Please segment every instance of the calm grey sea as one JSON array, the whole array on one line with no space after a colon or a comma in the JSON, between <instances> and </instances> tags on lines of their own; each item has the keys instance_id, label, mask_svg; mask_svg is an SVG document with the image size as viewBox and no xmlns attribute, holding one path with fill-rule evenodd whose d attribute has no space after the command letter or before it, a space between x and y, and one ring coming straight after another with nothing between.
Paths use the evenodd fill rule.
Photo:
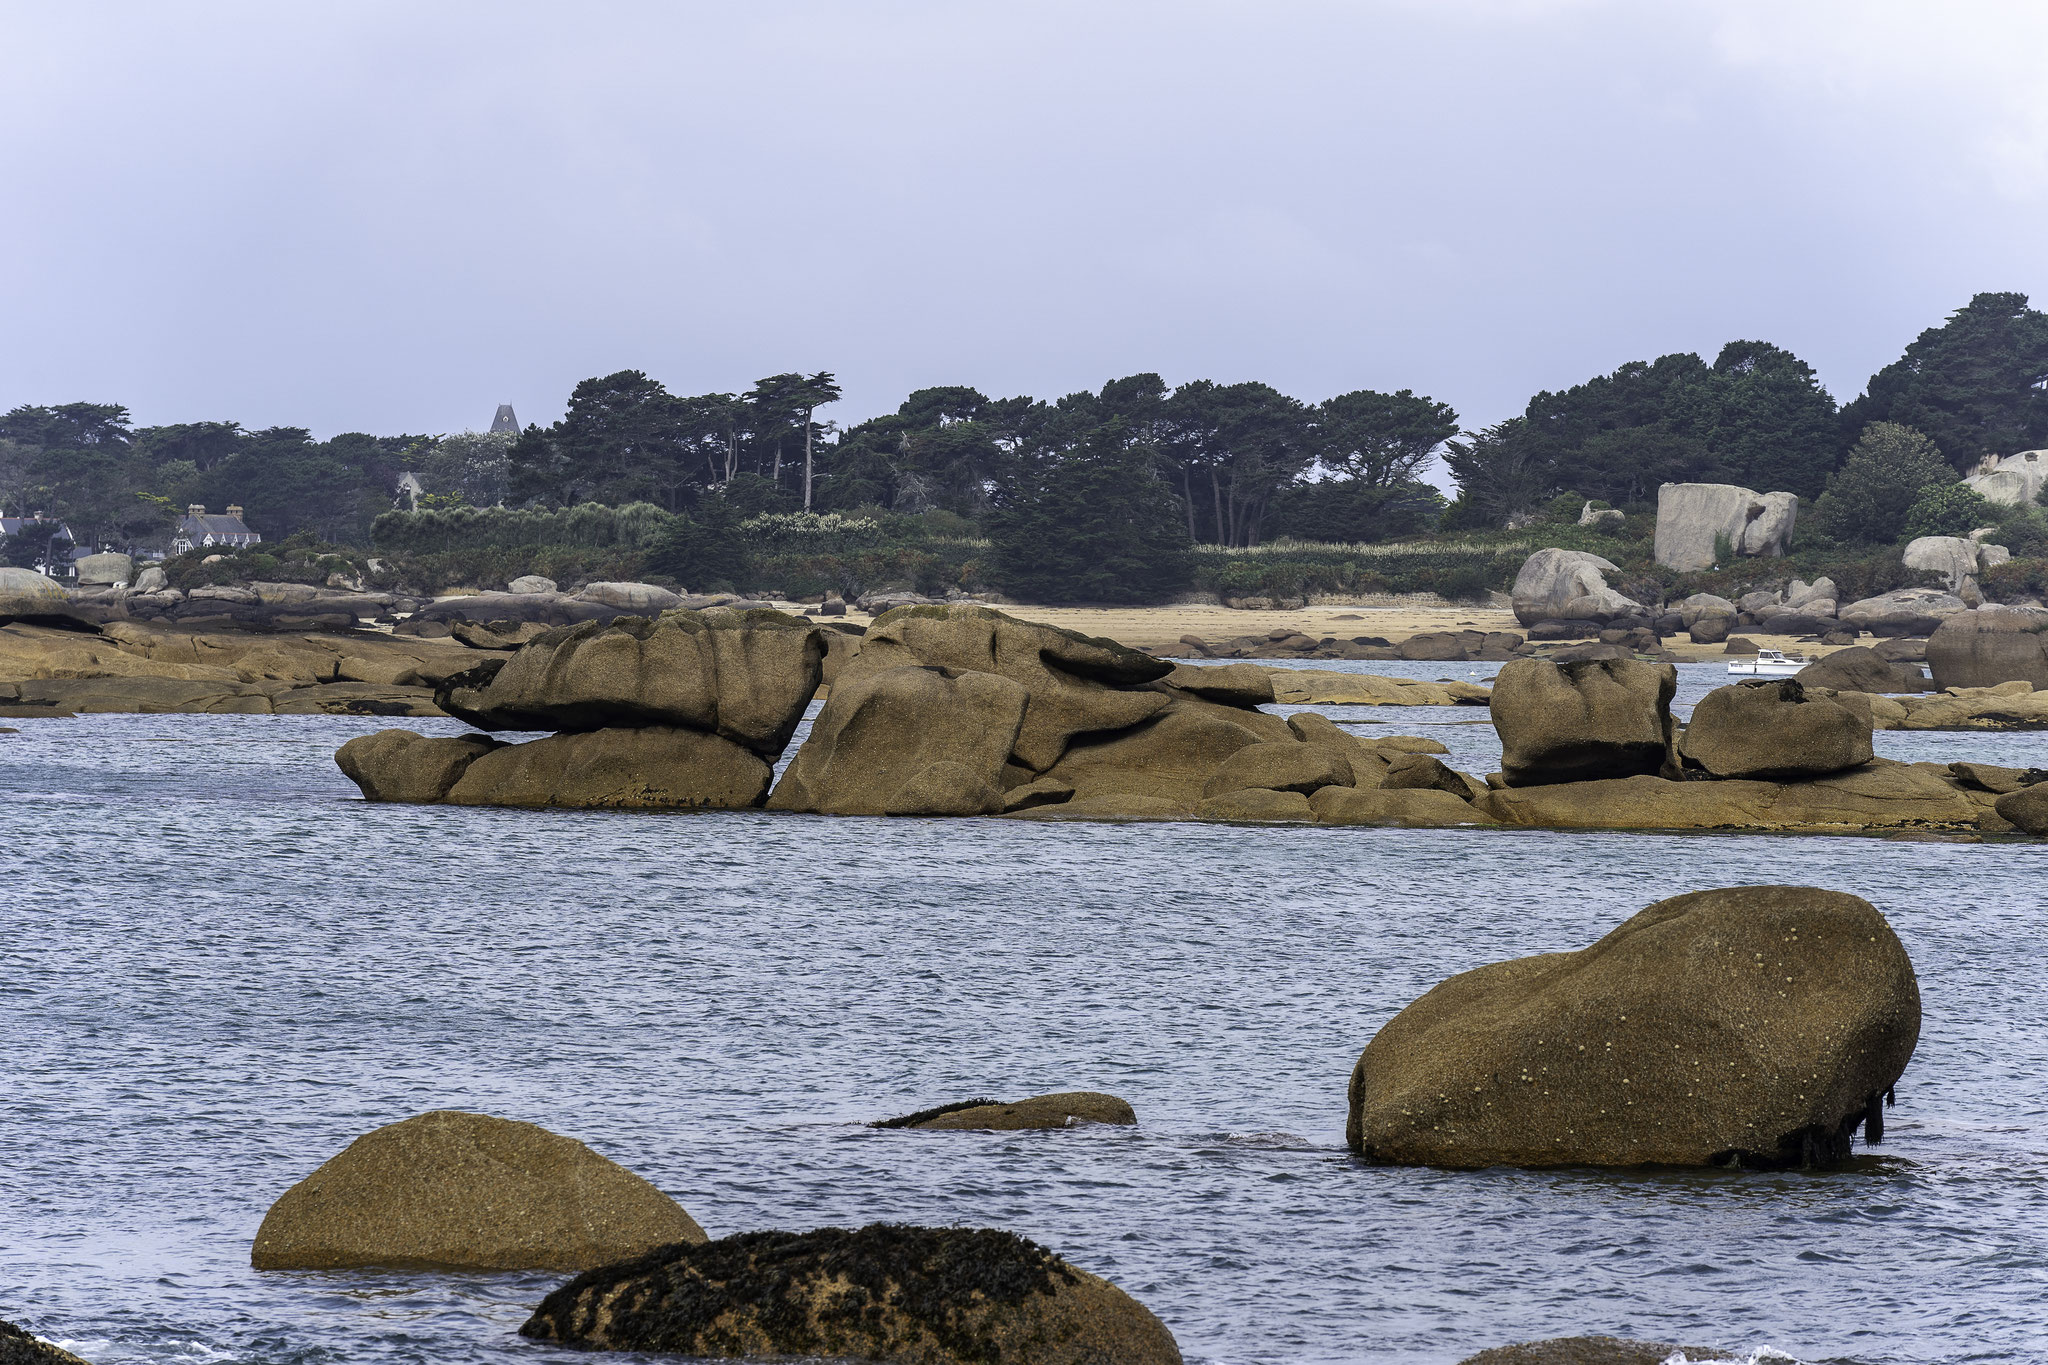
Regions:
<instances>
[{"instance_id":1,"label":"calm grey sea","mask_svg":"<svg viewBox=\"0 0 2048 1365\"><path fill-rule=\"evenodd\" d=\"M137 1362L489 1362L571 1360L513 1335L551 1275L257 1274L246 1263L253 1229L276 1196L363 1131L436 1106L486 1110L575 1135L677 1197L712 1233L885 1220L1009 1227L1116 1281L1156 1310L1195 1362L1449 1362L1490 1343L1590 1330L1788 1352L1807 1362L2048 1360L2048 845L1938 845L1864 839L1014 823L403 808L363 804L330 761L339 742L387 723L330 718L113 716L23 723L0 746L0 1310L103 1365ZM1655 898L1752 881L1809 883L1863 894L1889 915L1920 972L1926 1025L1879 1152L1827 1173L1390 1170L1354 1165L1341 1150L1345 1080L1360 1048L1393 1013L1444 976L1492 960L1585 945ZM862 1121L961 1097L1110 1089L1136 1105L1139 1129L995 1135L873 1132ZM1482 711L1329 709L1337 718L1444 737L1458 766L1484 772L1499 756ZM1879 735L1880 753L2048 765L2048 735ZM1373 664L1370 671L1485 678L1491 667ZM1725 678L1688 666L1684 701Z\"/></svg>"}]
</instances>

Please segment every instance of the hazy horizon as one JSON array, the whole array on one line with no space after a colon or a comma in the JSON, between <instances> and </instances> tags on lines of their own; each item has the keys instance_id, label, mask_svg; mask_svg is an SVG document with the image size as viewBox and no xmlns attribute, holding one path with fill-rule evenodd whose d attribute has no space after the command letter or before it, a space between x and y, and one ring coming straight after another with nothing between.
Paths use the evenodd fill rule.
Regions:
<instances>
[{"instance_id":1,"label":"hazy horizon","mask_svg":"<svg viewBox=\"0 0 2048 1365\"><path fill-rule=\"evenodd\" d=\"M848 425L934 384L1051 398L1125 374L1264 381L1308 401L1357 388L1427 392L1477 427L1625 361L1756 337L1795 350L1844 402L1916 335L1985 289L2048 295L2040 222L2048 186L2048 10L2016 4L1705 4L1645 8L1602 0L1045 5L1002 15L933 4L708 6L369 3L319 12L248 4L1 6L0 165L20 194L2 221L0 403L123 402L142 424L210 420L384 433L483 430L500 402L546 424L580 378L637 367L682 393L738 390L770 372L833 370L847 396L819 415Z\"/></svg>"}]
</instances>

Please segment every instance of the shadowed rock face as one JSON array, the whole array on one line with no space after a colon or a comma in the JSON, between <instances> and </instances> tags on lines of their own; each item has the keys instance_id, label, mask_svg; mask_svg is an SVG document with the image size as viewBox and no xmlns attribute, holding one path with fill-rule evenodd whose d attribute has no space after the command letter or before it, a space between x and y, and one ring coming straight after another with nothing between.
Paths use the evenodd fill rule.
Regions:
<instances>
[{"instance_id":1,"label":"shadowed rock face","mask_svg":"<svg viewBox=\"0 0 2048 1365\"><path fill-rule=\"evenodd\" d=\"M1651 664L1625 659L1599 659L1559 664L1538 660L1521 660L1504 665L1495 681L1490 711L1503 746L1503 778L1512 787L1655 774L1667 764L1673 724L1668 708L1675 691L1676 672L1669 664Z\"/></svg>"},{"instance_id":2,"label":"shadowed rock face","mask_svg":"<svg viewBox=\"0 0 2048 1365\"><path fill-rule=\"evenodd\" d=\"M527 1337L588 1349L660 1352L714 1358L827 1357L944 1365L1178 1365L1182 1358L1166 1327L1126 1293L1014 1234L989 1229L929 1228L876 1224L855 1231L827 1228L806 1233L754 1232L698 1246L675 1246L580 1276L547 1297L520 1331Z\"/></svg>"},{"instance_id":3,"label":"shadowed rock face","mask_svg":"<svg viewBox=\"0 0 2048 1365\"><path fill-rule=\"evenodd\" d=\"M959 672L948 668L911 666L844 672L769 801L769 808L839 814L981 814L1000 789L1000 775L1026 712L1027 692L1010 678L984 672ZM960 804L959 810L942 804L949 795Z\"/></svg>"},{"instance_id":4,"label":"shadowed rock face","mask_svg":"<svg viewBox=\"0 0 2048 1365\"><path fill-rule=\"evenodd\" d=\"M1661 1365L1675 1353L1682 1352L1691 1361L1730 1360L1736 1358L1718 1349L1650 1342L1606 1336L1587 1336L1550 1339L1492 1348L1469 1357L1460 1365Z\"/></svg>"},{"instance_id":5,"label":"shadowed rock face","mask_svg":"<svg viewBox=\"0 0 2048 1365\"><path fill-rule=\"evenodd\" d=\"M1838 650L1801 669L1795 679L1806 686L1827 688L1838 691L1881 694L1928 691L1928 685L1916 667L1887 660L1868 647L1854 646Z\"/></svg>"},{"instance_id":6,"label":"shadowed rock face","mask_svg":"<svg viewBox=\"0 0 2048 1365\"><path fill-rule=\"evenodd\" d=\"M914 606L894 609L877 618L839 677L840 684L886 669L921 665L998 675L1023 685L1029 697L1014 747L1016 762L1042 773L1059 758L1075 735L1126 729L1168 708L1169 697L1142 687L1173 672L1174 665L1110 641L1059 628L1020 621L987 607Z\"/></svg>"},{"instance_id":7,"label":"shadowed rock face","mask_svg":"<svg viewBox=\"0 0 2048 1365\"><path fill-rule=\"evenodd\" d=\"M1795 678L1739 684L1715 689L1699 702L1679 746L1687 762L1719 778L1779 780L1816 777L1860 766L1873 758L1871 718L1819 696L1810 696Z\"/></svg>"},{"instance_id":8,"label":"shadowed rock face","mask_svg":"<svg viewBox=\"0 0 2048 1365\"><path fill-rule=\"evenodd\" d=\"M530 1124L471 1113L435 1111L367 1133L284 1194L265 1216L251 1251L255 1269L328 1269L371 1265L474 1269L583 1270L676 1242L703 1243L705 1234L683 1209L649 1183L575 1141Z\"/></svg>"},{"instance_id":9,"label":"shadowed rock face","mask_svg":"<svg viewBox=\"0 0 2048 1365\"><path fill-rule=\"evenodd\" d=\"M1697 892L1653 904L1589 948L1493 964L1449 978L1395 1016L1366 1047L1351 1077L1347 1139L1354 1152L1377 1164L1452 1166L1818 1164L1844 1159L1859 1125L1873 1142L1882 1136L1882 1102L1901 1075L1917 1043L1921 1003L1911 962L1882 915L1858 897L1813 888L1761 886Z\"/></svg>"},{"instance_id":10,"label":"shadowed rock face","mask_svg":"<svg viewBox=\"0 0 2048 1365\"><path fill-rule=\"evenodd\" d=\"M1121 1098L1099 1092L1058 1092L1010 1103L991 1100L967 1101L875 1123L872 1127L960 1131L1011 1131L1066 1128L1087 1124L1136 1125L1134 1109Z\"/></svg>"},{"instance_id":11,"label":"shadowed rock face","mask_svg":"<svg viewBox=\"0 0 2048 1365\"><path fill-rule=\"evenodd\" d=\"M1947 616L1928 639L1925 652L1936 688L1995 686L2003 682L2023 680L2048 691L2048 612L1989 608Z\"/></svg>"},{"instance_id":12,"label":"shadowed rock face","mask_svg":"<svg viewBox=\"0 0 2048 1365\"><path fill-rule=\"evenodd\" d=\"M657 620L631 617L550 630L518 650L495 671L450 679L441 696L444 710L484 730L581 730L641 726L673 726L714 733L771 758L781 755L819 684L824 645L815 628L801 619L766 610L735 611L673 611Z\"/></svg>"}]
</instances>

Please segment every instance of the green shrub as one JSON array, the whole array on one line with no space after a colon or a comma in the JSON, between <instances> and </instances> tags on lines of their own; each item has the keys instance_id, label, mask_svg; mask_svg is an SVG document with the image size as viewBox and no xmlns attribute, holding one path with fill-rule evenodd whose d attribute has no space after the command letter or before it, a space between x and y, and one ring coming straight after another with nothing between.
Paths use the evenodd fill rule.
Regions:
<instances>
[{"instance_id":1,"label":"green shrub","mask_svg":"<svg viewBox=\"0 0 2048 1365\"><path fill-rule=\"evenodd\" d=\"M1959 482L1951 482L1926 489L1907 512L1901 533L1907 539L1931 536L1965 537L1973 530L1993 522L1996 512L1992 505L1974 490Z\"/></svg>"}]
</instances>

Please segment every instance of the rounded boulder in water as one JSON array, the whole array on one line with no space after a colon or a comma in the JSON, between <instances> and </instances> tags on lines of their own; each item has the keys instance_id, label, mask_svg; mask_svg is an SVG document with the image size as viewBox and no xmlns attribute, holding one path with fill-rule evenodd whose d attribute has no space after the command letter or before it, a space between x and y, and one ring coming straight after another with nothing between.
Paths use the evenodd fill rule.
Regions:
<instances>
[{"instance_id":1,"label":"rounded boulder in water","mask_svg":"<svg viewBox=\"0 0 2048 1365\"><path fill-rule=\"evenodd\" d=\"M1753 886L1695 892L1653 904L1588 948L1497 963L1450 977L1401 1011L1367 1044L1350 1080L1347 1140L1354 1152L1376 1164L1477 1168L1489 1166L1817 1165L1844 1159L1859 1125L1870 1142L1881 1138L1884 1104L1914 1051L1920 1028L1920 998L1911 961L1881 913L1857 896L1809 887Z\"/></svg>"},{"instance_id":2,"label":"rounded boulder in water","mask_svg":"<svg viewBox=\"0 0 2048 1365\"><path fill-rule=\"evenodd\" d=\"M576 1141L532 1124L466 1112L434 1111L367 1133L290 1189L270 1208L257 1232L250 1259L257 1270L328 1269L375 1266L486 1270L537 1269L576 1271L639 1255L670 1243L706 1241L704 1231L676 1202L647 1182Z\"/></svg>"}]
</instances>

